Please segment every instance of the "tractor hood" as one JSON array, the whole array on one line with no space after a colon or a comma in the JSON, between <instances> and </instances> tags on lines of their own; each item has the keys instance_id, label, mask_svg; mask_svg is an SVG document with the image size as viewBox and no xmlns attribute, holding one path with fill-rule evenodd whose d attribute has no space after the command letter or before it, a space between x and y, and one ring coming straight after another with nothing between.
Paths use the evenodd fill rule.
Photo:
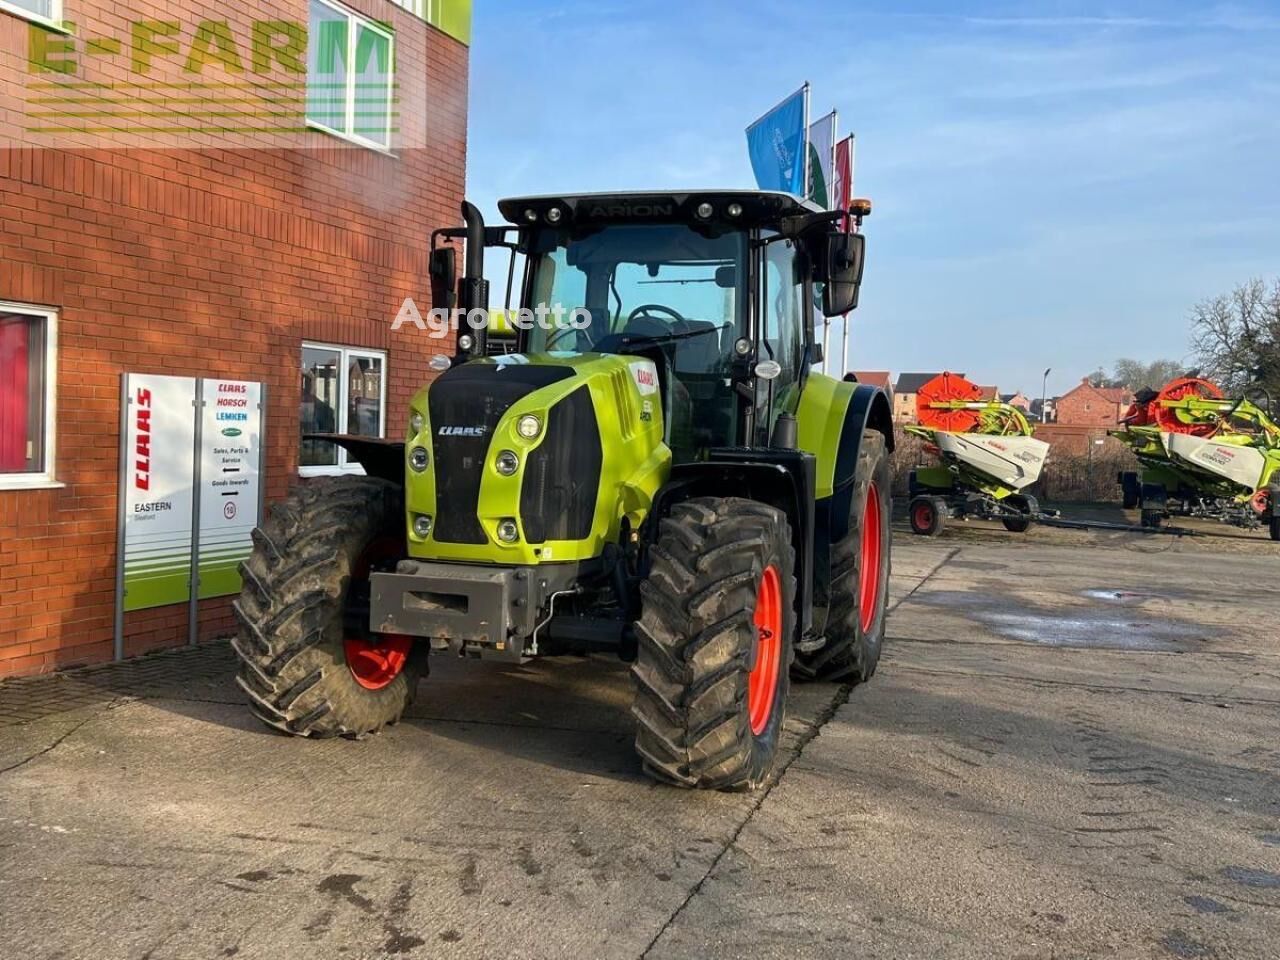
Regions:
<instances>
[{"instance_id":1,"label":"tractor hood","mask_svg":"<svg viewBox=\"0 0 1280 960\"><path fill-rule=\"evenodd\" d=\"M598 354L554 353L533 355L517 354L480 359L451 368L414 398L407 450L406 477L410 556L422 559L519 564L586 560L599 556L606 542L616 542L623 520L637 526L669 467L670 454L662 439L662 416L655 365L646 359Z\"/></svg>"}]
</instances>

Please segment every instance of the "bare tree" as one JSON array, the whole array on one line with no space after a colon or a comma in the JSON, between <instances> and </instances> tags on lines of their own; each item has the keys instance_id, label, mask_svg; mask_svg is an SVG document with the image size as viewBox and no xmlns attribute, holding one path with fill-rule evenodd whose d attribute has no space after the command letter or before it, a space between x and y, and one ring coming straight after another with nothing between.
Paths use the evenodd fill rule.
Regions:
<instances>
[{"instance_id":1,"label":"bare tree","mask_svg":"<svg viewBox=\"0 0 1280 960\"><path fill-rule=\"evenodd\" d=\"M1129 358L1121 358L1115 362L1110 375L1101 368L1090 375L1090 382L1102 387L1124 388L1135 392L1147 387L1158 390L1165 384L1183 374L1184 370L1183 365L1180 361L1163 359L1145 362Z\"/></svg>"},{"instance_id":2,"label":"bare tree","mask_svg":"<svg viewBox=\"0 0 1280 960\"><path fill-rule=\"evenodd\" d=\"M1202 301L1192 308L1191 315L1193 349L1205 374L1219 383L1228 393L1238 394L1250 387L1261 386L1280 399L1280 280L1276 280L1269 289L1264 280L1255 278L1237 287L1229 293Z\"/></svg>"},{"instance_id":3,"label":"bare tree","mask_svg":"<svg viewBox=\"0 0 1280 960\"><path fill-rule=\"evenodd\" d=\"M1115 362L1113 376L1119 386L1123 386L1135 392L1144 388L1159 389L1169 382L1183 375L1185 371L1184 364L1179 360L1160 359L1145 363L1137 360L1123 358Z\"/></svg>"}]
</instances>

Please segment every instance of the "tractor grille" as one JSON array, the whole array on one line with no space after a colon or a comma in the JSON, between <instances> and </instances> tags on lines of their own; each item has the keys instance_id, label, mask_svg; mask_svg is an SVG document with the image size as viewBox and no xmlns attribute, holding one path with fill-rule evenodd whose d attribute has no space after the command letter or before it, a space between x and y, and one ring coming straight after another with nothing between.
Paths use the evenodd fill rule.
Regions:
<instances>
[{"instance_id":1,"label":"tractor grille","mask_svg":"<svg viewBox=\"0 0 1280 960\"><path fill-rule=\"evenodd\" d=\"M550 409L546 438L527 460L521 496L520 513L526 539L532 543L543 543L549 540L581 540L589 536L592 529L601 477L602 447L599 429L589 390L584 385Z\"/></svg>"},{"instance_id":2,"label":"tractor grille","mask_svg":"<svg viewBox=\"0 0 1280 960\"><path fill-rule=\"evenodd\" d=\"M436 487L435 540L450 543L481 544L488 542L477 515L481 481L495 427L512 405L534 391L573 376L571 367L477 363L457 367L442 375L428 390L428 403L433 435L433 453Z\"/></svg>"}]
</instances>

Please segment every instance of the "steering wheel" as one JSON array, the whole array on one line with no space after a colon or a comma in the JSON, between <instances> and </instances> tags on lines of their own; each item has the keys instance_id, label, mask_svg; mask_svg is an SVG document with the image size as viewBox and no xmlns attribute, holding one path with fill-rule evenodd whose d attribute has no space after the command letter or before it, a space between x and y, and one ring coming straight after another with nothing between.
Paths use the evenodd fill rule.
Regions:
<instances>
[{"instance_id":1,"label":"steering wheel","mask_svg":"<svg viewBox=\"0 0 1280 960\"><path fill-rule=\"evenodd\" d=\"M637 320L642 319L657 320L656 314L665 314L672 318L676 323L688 327L690 321L673 308L660 304L650 304L639 305L628 316L624 330Z\"/></svg>"},{"instance_id":2,"label":"steering wheel","mask_svg":"<svg viewBox=\"0 0 1280 960\"><path fill-rule=\"evenodd\" d=\"M595 347L595 342L591 332L590 325L581 328L569 326L562 328L549 337L543 349L548 352L552 351L553 346L569 334L576 334L586 339L586 349L578 352L591 352L591 348Z\"/></svg>"}]
</instances>

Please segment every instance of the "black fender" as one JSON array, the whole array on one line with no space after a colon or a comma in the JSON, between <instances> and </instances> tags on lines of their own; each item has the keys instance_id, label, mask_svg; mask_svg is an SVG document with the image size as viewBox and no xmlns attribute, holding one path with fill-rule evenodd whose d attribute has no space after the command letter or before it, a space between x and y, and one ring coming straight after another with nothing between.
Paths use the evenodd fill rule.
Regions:
<instances>
[{"instance_id":1,"label":"black fender","mask_svg":"<svg viewBox=\"0 0 1280 960\"><path fill-rule=\"evenodd\" d=\"M400 441L351 435L317 433L303 435L303 439L330 442L345 449L362 467L368 476L380 478L403 486L405 481L405 443Z\"/></svg>"},{"instance_id":2,"label":"black fender","mask_svg":"<svg viewBox=\"0 0 1280 960\"><path fill-rule=\"evenodd\" d=\"M812 455L798 450L763 448L717 448L709 451L708 460L674 465L667 483L658 491L641 531L642 544L646 551L657 539L661 521L676 503L698 497L738 496L766 503L779 509L786 515L792 531L797 583L796 604L798 639L808 634L812 627L814 503L816 461Z\"/></svg>"},{"instance_id":3,"label":"black fender","mask_svg":"<svg viewBox=\"0 0 1280 960\"><path fill-rule=\"evenodd\" d=\"M815 506L813 600L821 616L814 615L820 629L824 629L830 598L831 547L848 535L858 459L866 432L873 430L883 435L887 452L892 453L895 443L891 404L885 391L868 384L857 384L845 412L837 451L832 495L817 501Z\"/></svg>"}]
</instances>

